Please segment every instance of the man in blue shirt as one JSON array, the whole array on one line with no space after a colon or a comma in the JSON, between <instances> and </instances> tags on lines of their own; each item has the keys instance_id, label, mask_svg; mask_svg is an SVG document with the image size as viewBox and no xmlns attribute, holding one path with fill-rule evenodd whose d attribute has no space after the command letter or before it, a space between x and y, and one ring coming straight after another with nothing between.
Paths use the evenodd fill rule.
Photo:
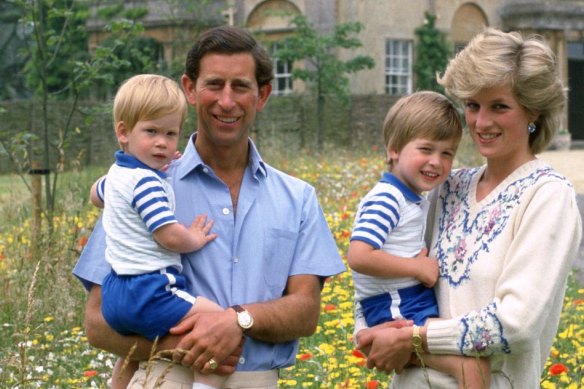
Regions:
<instances>
[{"instance_id":1,"label":"man in blue shirt","mask_svg":"<svg viewBox=\"0 0 584 389\"><path fill-rule=\"evenodd\" d=\"M235 370L224 386L232 388L277 388L278 369L293 365L298 347L298 337L311 335L316 329L320 311L320 293L325 278L346 270L313 189L309 184L278 171L264 162L248 136L257 112L263 109L271 93L272 63L268 54L247 31L223 25L203 33L189 52L182 83L188 102L196 108L198 130L191 138L182 157L168 171L176 196L176 217L185 225L196 215L207 214L213 221L218 238L201 250L182 256L183 272L193 287L192 294L205 296L227 309L221 312L195 314L158 343L158 349L184 349L185 353L174 353L175 362L204 373L230 374ZM101 314L100 283L110 270L105 260L103 231L99 223L73 271L89 291L85 320L87 335L91 344L124 357L135 344L132 359L143 360L148 359L152 344L145 339L135 336L122 336L108 327ZM167 373L162 388L175 388L181 377L193 377L189 370L173 364L171 375ZM142 366L129 386L142 387L145 374ZM165 369L161 362L157 362L155 372ZM242 336L245 340L241 352Z\"/></svg>"}]
</instances>

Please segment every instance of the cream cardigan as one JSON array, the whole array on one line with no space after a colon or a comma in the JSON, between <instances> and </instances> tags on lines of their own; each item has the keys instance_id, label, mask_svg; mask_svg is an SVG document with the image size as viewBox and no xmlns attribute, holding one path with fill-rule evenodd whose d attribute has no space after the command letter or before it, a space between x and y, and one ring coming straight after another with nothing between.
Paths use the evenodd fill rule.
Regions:
<instances>
[{"instance_id":1,"label":"cream cardigan","mask_svg":"<svg viewBox=\"0 0 584 389\"><path fill-rule=\"evenodd\" d=\"M431 255L439 258L441 275L436 290L442 320L431 322L428 329L428 347L432 354L457 354L490 356L492 375L492 388L539 388L540 376L556 333L563 302L567 277L577 253L582 233L582 225L577 206L575 193L570 183L543 161L535 160L521 166L480 202L475 201L477 184L486 167L454 171L446 183L432 193L428 229L431 236ZM420 369L409 369L394 378L394 388L418 388L427 387ZM450 377L432 370L429 375L433 389L455 388L457 383Z\"/></svg>"}]
</instances>

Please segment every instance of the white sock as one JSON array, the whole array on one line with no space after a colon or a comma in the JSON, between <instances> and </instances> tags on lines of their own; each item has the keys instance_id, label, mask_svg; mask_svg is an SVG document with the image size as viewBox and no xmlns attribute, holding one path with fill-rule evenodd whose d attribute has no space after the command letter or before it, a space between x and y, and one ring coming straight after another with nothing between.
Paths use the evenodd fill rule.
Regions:
<instances>
[{"instance_id":1,"label":"white sock","mask_svg":"<svg viewBox=\"0 0 584 389\"><path fill-rule=\"evenodd\" d=\"M215 387L207 385L208 384L198 383L194 382L192 388L195 389L216 389Z\"/></svg>"}]
</instances>

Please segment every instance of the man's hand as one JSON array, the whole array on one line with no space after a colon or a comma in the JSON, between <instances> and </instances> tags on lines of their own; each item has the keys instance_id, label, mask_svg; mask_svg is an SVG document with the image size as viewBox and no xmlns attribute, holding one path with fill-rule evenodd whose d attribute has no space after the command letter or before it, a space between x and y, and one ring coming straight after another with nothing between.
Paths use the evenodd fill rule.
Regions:
<instances>
[{"instance_id":1,"label":"man's hand","mask_svg":"<svg viewBox=\"0 0 584 389\"><path fill-rule=\"evenodd\" d=\"M192 368L205 374L224 372L228 374L233 373L242 350L243 341L242 330L237 324L235 312L231 309L220 312L199 312L187 318L169 331L174 335L184 335L182 339L177 345L177 349L184 352L174 352L173 361ZM212 370L208 363L212 357L221 367Z\"/></svg>"}]
</instances>

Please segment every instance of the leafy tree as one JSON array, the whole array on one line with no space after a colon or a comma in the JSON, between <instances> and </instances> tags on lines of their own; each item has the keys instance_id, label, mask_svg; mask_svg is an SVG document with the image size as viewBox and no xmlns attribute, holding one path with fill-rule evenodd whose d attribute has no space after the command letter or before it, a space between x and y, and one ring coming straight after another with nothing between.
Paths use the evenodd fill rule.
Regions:
<instances>
[{"instance_id":1,"label":"leafy tree","mask_svg":"<svg viewBox=\"0 0 584 389\"><path fill-rule=\"evenodd\" d=\"M14 4L20 12L20 25L25 26L28 33L25 48L27 61L22 71L33 95L32 104L39 107L41 128L38 132L34 129L0 134L0 145L15 163L24 182L27 183L24 174L33 169L43 174L44 182L44 215L49 227L49 233L52 234L58 176L64 165L65 159L64 147L74 129L72 123L73 116L78 110L80 97L87 95L95 84L110 84L115 80L113 76L116 70L124 67L129 62L116 55L116 51L141 33L142 27L138 21L121 17L107 24L113 38L111 46L99 46L92 55L88 52L85 31L85 23L89 15L86 2L71 0L13 0ZM55 124L49 121L49 107L51 102L62 99L67 96L67 110L63 126L55 129ZM33 198L40 197L40 193L33 193ZM145 14L134 8L134 17L136 12ZM32 112L38 111L33 107Z\"/></svg>"},{"instance_id":2,"label":"leafy tree","mask_svg":"<svg viewBox=\"0 0 584 389\"><path fill-rule=\"evenodd\" d=\"M450 47L446 39L446 35L435 27L436 16L426 11L424 24L415 30L418 40L416 61L413 68L417 78L416 85L419 90L431 90L443 92L443 88L436 82L436 74L442 72L445 68L448 62L450 54Z\"/></svg>"},{"instance_id":3,"label":"leafy tree","mask_svg":"<svg viewBox=\"0 0 584 389\"><path fill-rule=\"evenodd\" d=\"M322 149L324 141L324 105L326 96L335 95L347 104L350 100L350 90L348 74L367 68L371 68L375 65L373 59L368 56L356 56L346 61L337 58L337 49L351 49L361 47L361 42L356 36L363 28L362 24L350 22L336 25L333 32L329 35L321 35L307 19L303 14L292 19L291 23L295 28L293 34L278 43L278 50L274 56L280 60L292 62L302 60L308 65L304 68L295 67L292 72L292 77L305 81L311 87L317 98L317 140L318 150Z\"/></svg>"}]
</instances>

